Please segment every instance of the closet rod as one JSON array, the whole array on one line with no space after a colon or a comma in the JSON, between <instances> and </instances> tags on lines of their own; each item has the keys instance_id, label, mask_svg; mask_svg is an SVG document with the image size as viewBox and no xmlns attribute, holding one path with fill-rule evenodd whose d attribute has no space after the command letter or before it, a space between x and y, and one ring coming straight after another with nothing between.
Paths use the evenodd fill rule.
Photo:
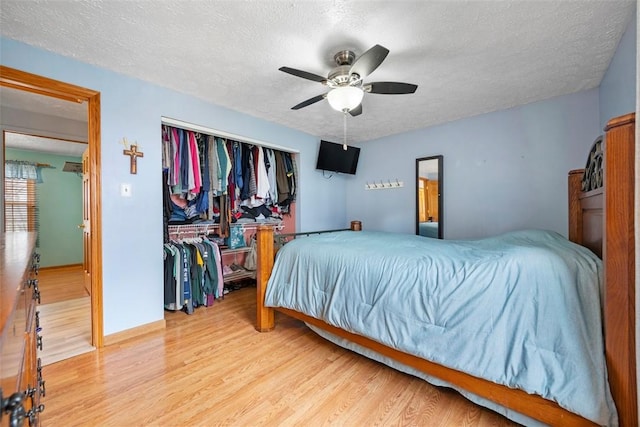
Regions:
<instances>
[{"instance_id":1,"label":"closet rod","mask_svg":"<svg viewBox=\"0 0 640 427\"><path fill-rule=\"evenodd\" d=\"M299 150L294 149L243 136L195 124L183 121L162 116L161 121L162 124L192 131L205 133L211 135L246 143L258 145L264 148L269 148L292 153L299 153Z\"/></svg>"}]
</instances>

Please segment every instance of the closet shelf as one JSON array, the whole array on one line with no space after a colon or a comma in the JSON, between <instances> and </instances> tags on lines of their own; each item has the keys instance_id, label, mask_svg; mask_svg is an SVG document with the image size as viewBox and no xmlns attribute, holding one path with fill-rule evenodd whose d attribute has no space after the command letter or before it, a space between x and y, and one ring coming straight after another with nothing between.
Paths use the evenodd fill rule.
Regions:
<instances>
[{"instance_id":1,"label":"closet shelf","mask_svg":"<svg viewBox=\"0 0 640 427\"><path fill-rule=\"evenodd\" d=\"M169 224L168 227L169 236L173 239L178 239L186 237L192 237L205 236L211 234L217 233L220 227L220 224L214 223L198 223L194 224ZM243 227L244 230L255 230L260 226L272 226L277 232L284 228L283 222L258 222L252 223L244 222L242 223L234 223L230 224L230 227Z\"/></svg>"},{"instance_id":2,"label":"closet shelf","mask_svg":"<svg viewBox=\"0 0 640 427\"><path fill-rule=\"evenodd\" d=\"M248 278L255 279L256 277L256 272L254 271L249 271L245 270L243 271L239 271L225 275L223 276L225 284L226 283Z\"/></svg>"},{"instance_id":3,"label":"closet shelf","mask_svg":"<svg viewBox=\"0 0 640 427\"><path fill-rule=\"evenodd\" d=\"M223 254L236 254L250 252L251 248L247 246L247 247L236 248L232 249L227 247L222 246L221 245L220 250Z\"/></svg>"}]
</instances>

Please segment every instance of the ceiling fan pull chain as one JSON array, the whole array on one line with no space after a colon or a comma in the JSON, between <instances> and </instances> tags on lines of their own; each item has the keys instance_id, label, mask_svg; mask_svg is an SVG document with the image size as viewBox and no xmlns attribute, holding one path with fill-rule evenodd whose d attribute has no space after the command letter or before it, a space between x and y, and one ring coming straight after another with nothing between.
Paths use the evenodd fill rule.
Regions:
<instances>
[{"instance_id":1,"label":"ceiling fan pull chain","mask_svg":"<svg viewBox=\"0 0 640 427\"><path fill-rule=\"evenodd\" d=\"M347 111L346 111L344 112L343 113L343 150L347 151Z\"/></svg>"}]
</instances>

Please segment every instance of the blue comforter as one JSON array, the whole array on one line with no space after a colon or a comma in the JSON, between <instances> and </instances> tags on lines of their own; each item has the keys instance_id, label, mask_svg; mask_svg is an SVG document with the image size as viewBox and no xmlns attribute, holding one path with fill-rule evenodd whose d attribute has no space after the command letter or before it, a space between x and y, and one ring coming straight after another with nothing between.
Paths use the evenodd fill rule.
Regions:
<instances>
[{"instance_id":1,"label":"blue comforter","mask_svg":"<svg viewBox=\"0 0 640 427\"><path fill-rule=\"evenodd\" d=\"M461 371L556 401L563 407L601 425L617 425L617 417L608 386L602 332L601 307L602 262L588 250L552 232L527 230L475 241L445 241L409 235L367 231L330 233L295 239L280 250L267 286L265 305L288 308L305 313L342 329L371 338L388 346Z\"/></svg>"}]
</instances>

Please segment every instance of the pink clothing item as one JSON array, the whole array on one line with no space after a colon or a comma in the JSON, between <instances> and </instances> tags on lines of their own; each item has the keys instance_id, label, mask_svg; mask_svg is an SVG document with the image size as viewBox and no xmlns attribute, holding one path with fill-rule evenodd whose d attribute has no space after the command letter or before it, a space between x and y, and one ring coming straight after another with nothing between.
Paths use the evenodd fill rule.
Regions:
<instances>
[{"instance_id":1,"label":"pink clothing item","mask_svg":"<svg viewBox=\"0 0 640 427\"><path fill-rule=\"evenodd\" d=\"M170 198L172 202L178 206L183 209L187 207L187 200L183 199L180 194L170 194Z\"/></svg>"},{"instance_id":2,"label":"pink clothing item","mask_svg":"<svg viewBox=\"0 0 640 427\"><path fill-rule=\"evenodd\" d=\"M193 187L190 186L189 191L195 194L199 193L202 186L202 182L200 164L199 153L194 132L188 131L191 162L193 173L194 182L193 183Z\"/></svg>"}]
</instances>

